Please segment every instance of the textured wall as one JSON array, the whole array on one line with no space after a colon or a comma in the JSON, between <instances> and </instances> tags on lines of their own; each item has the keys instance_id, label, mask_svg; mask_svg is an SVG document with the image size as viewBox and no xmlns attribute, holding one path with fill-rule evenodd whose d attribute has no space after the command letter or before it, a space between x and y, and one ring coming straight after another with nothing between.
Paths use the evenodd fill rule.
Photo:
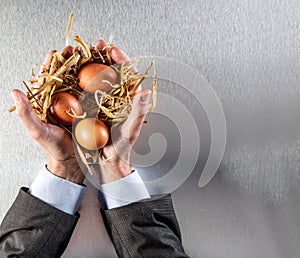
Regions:
<instances>
[{"instance_id":1,"label":"textured wall","mask_svg":"<svg viewBox=\"0 0 300 258\"><path fill-rule=\"evenodd\" d=\"M45 161L45 157L40 148L30 140L15 114L7 114L6 109L14 103L9 92L14 87L22 88L20 81L29 77L32 65L41 61L47 52L53 48L61 49L65 43L65 31L69 13L73 11L75 15L72 31L92 43L100 37L114 36L114 41L131 56L151 55L172 57L190 65L199 71L211 83L222 103L227 120L228 134L226 151L218 173L208 186L202 189L197 187L198 171L203 164L199 161L193 175L172 195L182 231L184 248L191 257L273 257L300 257L300 183L299 172L300 142L300 39L300 1L254 0L145 1L98 1L94 0L54 1L12 1L2 0L0 11L1 18L0 35L1 99L0 148L0 218L2 219L17 193L20 186L29 184ZM115 257L114 250L105 232L97 207L94 191L91 186L82 206L82 217L64 257Z\"/></svg>"}]
</instances>

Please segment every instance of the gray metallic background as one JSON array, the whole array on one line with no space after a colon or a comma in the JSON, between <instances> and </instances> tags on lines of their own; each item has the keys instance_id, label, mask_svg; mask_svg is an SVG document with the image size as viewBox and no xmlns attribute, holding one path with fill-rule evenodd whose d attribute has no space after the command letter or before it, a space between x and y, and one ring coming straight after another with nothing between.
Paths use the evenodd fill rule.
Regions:
<instances>
[{"instance_id":1,"label":"gray metallic background","mask_svg":"<svg viewBox=\"0 0 300 258\"><path fill-rule=\"evenodd\" d=\"M0 35L1 99L0 148L0 218L2 219L15 197L20 186L28 186L46 160L42 150L31 141L15 114L7 114L6 109L14 103L9 92L14 87L23 89L20 81L29 77L32 65L40 62L51 48L62 49L65 43L65 32L69 12L75 13L72 35L77 34L92 44L100 37L114 36L114 41L131 56L150 55L171 57L190 65L204 76L214 88L224 108L228 132L226 151L218 173L205 188L200 189L197 185L208 152L209 140L207 121L201 109L193 100L187 104L197 123L201 140L201 151L197 166L189 178L172 196L182 232L184 249L192 257L226 257L231 258L250 257L295 258L300 256L300 180L299 176L300 138L300 2L295 0L248 0L214 1L210 0L188 1L98 1L94 0L78 1L37 1L12 1L2 0L0 11L1 18ZM99 213L94 189L90 187L82 207L81 218L64 257L116 257L113 247L105 231ZM178 132L171 123L166 122L165 136L168 145L176 153L179 142L175 140ZM161 168L171 166L174 156L169 153ZM175 88L171 93L184 103L185 96ZM142 135L137 150L143 154L143 140L147 144L147 139ZM151 176L151 168L146 171Z\"/></svg>"}]
</instances>

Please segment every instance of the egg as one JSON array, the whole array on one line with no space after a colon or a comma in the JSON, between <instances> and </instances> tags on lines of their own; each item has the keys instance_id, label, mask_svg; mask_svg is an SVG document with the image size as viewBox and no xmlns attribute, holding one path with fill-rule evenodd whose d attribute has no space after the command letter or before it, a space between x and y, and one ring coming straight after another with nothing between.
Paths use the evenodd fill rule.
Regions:
<instances>
[{"instance_id":1,"label":"egg","mask_svg":"<svg viewBox=\"0 0 300 258\"><path fill-rule=\"evenodd\" d=\"M79 85L82 89L90 93L94 93L98 90L102 90L102 91L106 92L112 89L111 85L114 85L117 81L117 75L115 71L110 67L106 65L97 63L88 63L81 68L78 73Z\"/></svg>"},{"instance_id":2,"label":"egg","mask_svg":"<svg viewBox=\"0 0 300 258\"><path fill-rule=\"evenodd\" d=\"M77 116L82 114L82 107L78 99L74 96L69 93L65 92L59 92L52 95L51 100L50 112L51 112L56 120L61 123L67 126L72 125L76 118L74 118L67 113L68 112L72 114L73 114L71 110L72 108Z\"/></svg>"},{"instance_id":3,"label":"egg","mask_svg":"<svg viewBox=\"0 0 300 258\"><path fill-rule=\"evenodd\" d=\"M109 137L109 132L107 127L102 121L95 118L85 118L80 121L76 124L75 131L75 137L77 141L80 145L86 149L91 150L96 150L102 148L107 144Z\"/></svg>"}]
</instances>

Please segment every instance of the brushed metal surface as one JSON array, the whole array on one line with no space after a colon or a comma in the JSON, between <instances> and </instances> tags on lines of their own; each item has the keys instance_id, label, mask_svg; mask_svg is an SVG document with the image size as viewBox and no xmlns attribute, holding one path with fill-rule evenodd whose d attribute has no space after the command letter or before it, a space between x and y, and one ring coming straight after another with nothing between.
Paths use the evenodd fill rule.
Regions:
<instances>
[{"instance_id":1,"label":"brushed metal surface","mask_svg":"<svg viewBox=\"0 0 300 258\"><path fill-rule=\"evenodd\" d=\"M14 103L8 91L14 87L22 88L21 80L28 78L35 63L41 62L47 51L53 48L61 49L65 42L65 33L68 16L71 11L76 14L71 34L77 34L92 44L100 37L114 36L114 41L132 57L141 55L164 56L176 59L191 66L204 76L213 87L223 106L227 125L227 143L224 157L217 174L205 188L198 188L199 177L207 159L211 142L209 124L204 110L194 98L183 93L180 89L172 90L170 85L163 89L171 93L181 102L186 104L194 119L199 130L200 144L200 156L190 177L173 195L174 204L182 231L184 248L191 257L248 257L297 258L300 253L300 164L300 102L299 77L300 65L300 2L295 0L286 1L274 0L241 0L223 1L219 0L181 1L172 0L160 1L110 1L106 0L66 1L59 0L49 1L29 0L25 2L2 0L0 11L1 22L0 31L1 38L0 57L1 76L0 85L1 90L0 157L0 218L2 219L17 193L20 186L29 184L46 161L41 149L31 141L15 114L7 114L6 109ZM89 191L82 205L82 217L64 257L116 257L113 247L104 229L98 210L94 189L89 185ZM154 127L153 122L145 125L139 143L135 148L136 152L142 155L149 153L151 145L146 136L158 130L164 133L164 138L154 134L152 144L167 143L165 149L172 151L165 153L159 168L152 170L145 168L145 176L154 177L174 166L180 150L179 129L165 117L163 126ZM149 114L149 119L155 119L155 114Z\"/></svg>"}]
</instances>

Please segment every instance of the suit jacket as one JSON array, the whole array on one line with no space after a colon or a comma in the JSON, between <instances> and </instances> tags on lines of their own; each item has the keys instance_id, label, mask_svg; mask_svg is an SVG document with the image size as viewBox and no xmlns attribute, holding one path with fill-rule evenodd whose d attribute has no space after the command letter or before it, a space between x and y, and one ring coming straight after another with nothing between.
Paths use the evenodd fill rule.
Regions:
<instances>
[{"instance_id":1,"label":"suit jacket","mask_svg":"<svg viewBox=\"0 0 300 258\"><path fill-rule=\"evenodd\" d=\"M157 198L135 203L114 209L101 211L106 227L115 247L119 257L187 257L182 247L180 232L170 196L168 195ZM6 215L0 227L0 257L60 257L66 248L79 217L79 214L71 215L65 213L43 202L27 193L28 188L21 188L18 196Z\"/></svg>"}]
</instances>

